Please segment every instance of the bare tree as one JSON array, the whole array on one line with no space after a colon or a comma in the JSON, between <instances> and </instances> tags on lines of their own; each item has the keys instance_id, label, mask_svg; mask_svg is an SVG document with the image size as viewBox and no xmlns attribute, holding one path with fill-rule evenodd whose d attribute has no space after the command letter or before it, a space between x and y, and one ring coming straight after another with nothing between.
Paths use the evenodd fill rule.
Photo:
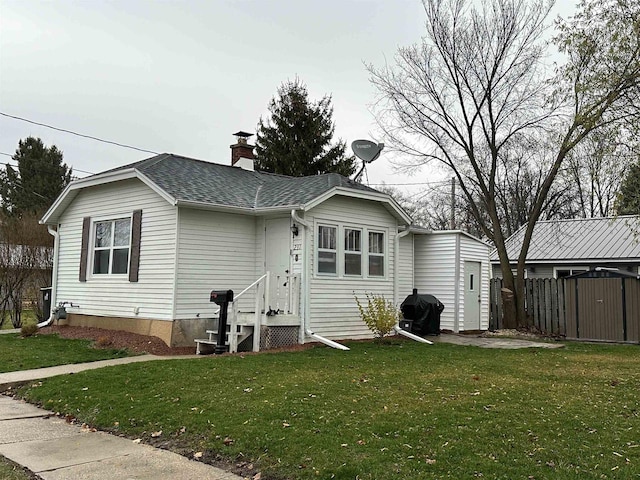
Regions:
<instances>
[{"instance_id":1,"label":"bare tree","mask_svg":"<svg viewBox=\"0 0 640 480\"><path fill-rule=\"evenodd\" d=\"M24 302L29 302L34 309L37 317L41 319L45 315L40 306L39 300L40 288L50 285L51 277L53 248L46 246L49 241L46 228L38 224L36 216L25 215L21 218L3 218L0 228L0 326L9 318L14 328L19 328L22 324L22 308Z\"/></svg>"},{"instance_id":2,"label":"bare tree","mask_svg":"<svg viewBox=\"0 0 640 480\"><path fill-rule=\"evenodd\" d=\"M561 174L568 190L571 190L575 202L576 216L586 218L611 216L614 212L614 205L620 188L621 182L629 168L637 157L637 140L626 130L610 131L605 129L593 133L580 144L576 146L567 158L566 166Z\"/></svg>"},{"instance_id":3,"label":"bare tree","mask_svg":"<svg viewBox=\"0 0 640 480\"><path fill-rule=\"evenodd\" d=\"M571 21L559 23L556 41L567 58L567 63L552 76L545 67L546 44L543 40L545 25L552 3L539 0L484 0L478 8L469 0L423 0L426 16L426 31L421 44L399 49L394 66L369 67L370 77L380 94L376 112L379 124L386 135L388 143L406 154L409 163L441 162L453 171L473 213L485 234L496 246L506 289L505 302L505 327L526 326L524 303L524 264L535 224L549 201L549 192L567 155L591 132L602 125L632 114L628 107L637 96L639 55L637 3L615 0L580 2L580 11ZM505 246L508 230L502 225L497 196L503 154L524 137L533 144L555 141L555 153L539 166L540 176L529 202L524 239L517 261L517 274L513 275Z\"/></svg>"}]
</instances>

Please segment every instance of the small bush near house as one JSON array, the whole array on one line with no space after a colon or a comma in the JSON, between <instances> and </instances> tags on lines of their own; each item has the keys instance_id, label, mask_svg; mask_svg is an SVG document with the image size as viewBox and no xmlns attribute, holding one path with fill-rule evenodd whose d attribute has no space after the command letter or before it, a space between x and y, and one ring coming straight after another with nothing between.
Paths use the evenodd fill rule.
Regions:
<instances>
[{"instance_id":1,"label":"small bush near house","mask_svg":"<svg viewBox=\"0 0 640 480\"><path fill-rule=\"evenodd\" d=\"M24 337L30 337L36 334L38 330L38 326L36 324L30 323L28 324L24 324L21 328L21 336Z\"/></svg>"},{"instance_id":2,"label":"small bush near house","mask_svg":"<svg viewBox=\"0 0 640 480\"><path fill-rule=\"evenodd\" d=\"M366 307L363 307L357 296L354 295L361 317L368 327L374 334L376 338L383 338L391 332L399 319L399 312L392 302L385 299L383 295L370 294L366 293L367 303Z\"/></svg>"}]
</instances>

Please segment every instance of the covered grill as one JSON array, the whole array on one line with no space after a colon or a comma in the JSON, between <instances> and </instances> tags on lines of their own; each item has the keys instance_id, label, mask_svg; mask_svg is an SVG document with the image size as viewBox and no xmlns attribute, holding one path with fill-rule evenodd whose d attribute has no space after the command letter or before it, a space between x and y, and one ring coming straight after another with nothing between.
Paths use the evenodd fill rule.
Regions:
<instances>
[{"instance_id":1,"label":"covered grill","mask_svg":"<svg viewBox=\"0 0 640 480\"><path fill-rule=\"evenodd\" d=\"M428 294L418 294L417 289L413 289L412 295L407 296L402 303L400 308L405 321L401 322L401 327L406 330L419 335L440 335L440 316L445 307L435 296Z\"/></svg>"}]
</instances>

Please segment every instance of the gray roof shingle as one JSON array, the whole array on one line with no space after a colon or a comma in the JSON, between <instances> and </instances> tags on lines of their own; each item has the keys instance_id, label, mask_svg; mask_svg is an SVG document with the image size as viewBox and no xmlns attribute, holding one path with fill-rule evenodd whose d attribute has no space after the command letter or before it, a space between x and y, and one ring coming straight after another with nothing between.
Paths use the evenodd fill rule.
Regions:
<instances>
[{"instance_id":1,"label":"gray roof shingle","mask_svg":"<svg viewBox=\"0 0 640 480\"><path fill-rule=\"evenodd\" d=\"M101 174L132 168L140 172L178 201L197 202L212 205L219 205L244 208L259 208L297 206L310 201L335 187L339 187L368 192L378 192L371 188L334 173L303 177L292 177L261 172L244 170L240 168L203 161L177 155L166 153L105 172Z\"/></svg>"},{"instance_id":2,"label":"gray roof shingle","mask_svg":"<svg viewBox=\"0 0 640 480\"><path fill-rule=\"evenodd\" d=\"M527 263L539 263L570 260L577 260L581 261L590 260L640 260L640 216L618 216L620 217L543 221L538 222L535 227L527 257ZM508 256L511 261L516 261L521 247L526 226L523 226L507 240L506 245ZM491 260L497 260L498 256L495 250L491 253Z\"/></svg>"}]
</instances>

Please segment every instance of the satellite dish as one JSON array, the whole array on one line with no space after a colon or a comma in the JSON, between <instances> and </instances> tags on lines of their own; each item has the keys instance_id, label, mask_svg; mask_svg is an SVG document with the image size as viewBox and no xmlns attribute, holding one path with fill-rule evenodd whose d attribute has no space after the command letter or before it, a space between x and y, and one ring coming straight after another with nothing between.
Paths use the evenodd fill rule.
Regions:
<instances>
[{"instance_id":1,"label":"satellite dish","mask_svg":"<svg viewBox=\"0 0 640 480\"><path fill-rule=\"evenodd\" d=\"M377 159L381 152L384 147L384 143L377 144L369 140L354 140L351 145L352 150L357 157L361 159L365 163L370 163Z\"/></svg>"}]
</instances>

